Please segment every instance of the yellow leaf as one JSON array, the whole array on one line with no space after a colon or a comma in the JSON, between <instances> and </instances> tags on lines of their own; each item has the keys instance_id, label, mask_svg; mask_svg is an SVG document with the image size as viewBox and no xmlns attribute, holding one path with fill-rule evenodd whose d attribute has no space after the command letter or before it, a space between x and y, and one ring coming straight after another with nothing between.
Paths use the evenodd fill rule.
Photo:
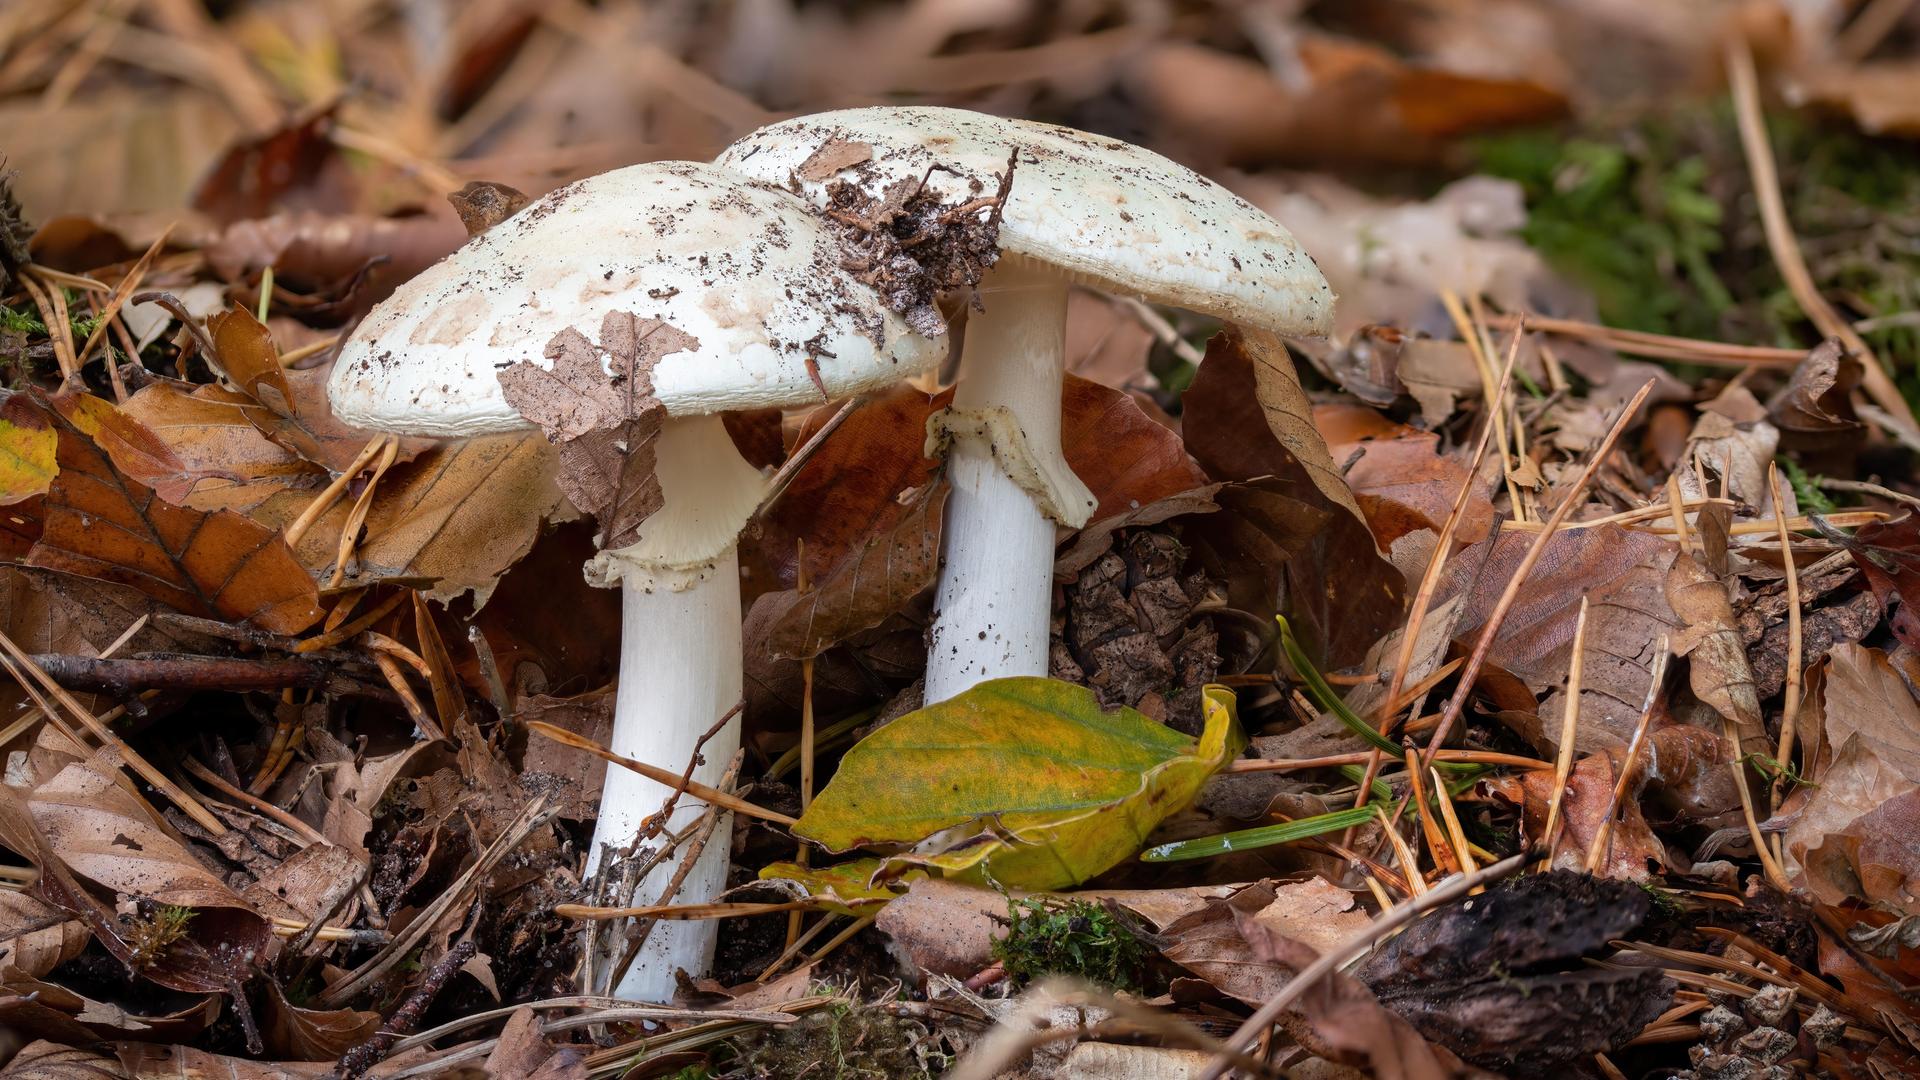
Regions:
<instances>
[{"instance_id":1,"label":"yellow leaf","mask_svg":"<svg viewBox=\"0 0 1920 1080\"><path fill-rule=\"evenodd\" d=\"M1164 818L1189 804L1209 777L1243 746L1229 690L1211 686L1204 691L1205 727L1198 743L1128 708L1103 713L1090 689L1054 680L1024 677L989 681L945 702L905 715L866 738L845 756L831 783L813 802L794 831L839 852L864 845L919 845L912 853L890 858L891 866L927 865L955 875L1029 890L1059 888L1079 883L1131 856Z\"/></svg>"},{"instance_id":2,"label":"yellow leaf","mask_svg":"<svg viewBox=\"0 0 1920 1080\"><path fill-rule=\"evenodd\" d=\"M865 857L825 867L811 867L792 862L775 862L761 869L759 876L762 880L793 882L806 898L820 902L825 910L857 917L869 914L901 894L899 890L874 881L883 868L882 859L873 857ZM917 871L913 876L925 876Z\"/></svg>"},{"instance_id":3,"label":"yellow leaf","mask_svg":"<svg viewBox=\"0 0 1920 1080\"><path fill-rule=\"evenodd\" d=\"M57 470L56 458L57 438L44 412L29 403L25 395L8 396L0 406L0 505L13 504L46 492Z\"/></svg>"}]
</instances>

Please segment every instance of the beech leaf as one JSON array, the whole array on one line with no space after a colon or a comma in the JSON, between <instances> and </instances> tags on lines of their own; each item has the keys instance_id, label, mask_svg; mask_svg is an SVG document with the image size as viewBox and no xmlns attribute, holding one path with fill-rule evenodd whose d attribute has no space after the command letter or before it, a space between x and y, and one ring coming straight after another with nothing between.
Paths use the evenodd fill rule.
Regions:
<instances>
[{"instance_id":1,"label":"beech leaf","mask_svg":"<svg viewBox=\"0 0 1920 1080\"><path fill-rule=\"evenodd\" d=\"M1128 708L1103 713L1092 690L1056 680L1017 676L985 682L954 698L900 717L862 740L845 757L830 784L814 800L793 831L838 852L872 844L923 844L920 850L892 859L895 865L927 865L953 876L993 881L1009 887L1043 889L1073 886L1133 855L1157 824L1192 801L1207 778L1234 756L1243 744L1230 691L1212 686L1204 692L1206 723L1198 743Z\"/></svg>"},{"instance_id":2,"label":"beech leaf","mask_svg":"<svg viewBox=\"0 0 1920 1080\"><path fill-rule=\"evenodd\" d=\"M57 436L43 413L31 405L25 397L13 393L0 402L0 505L10 505L47 492L57 470L56 457Z\"/></svg>"},{"instance_id":3,"label":"beech leaf","mask_svg":"<svg viewBox=\"0 0 1920 1080\"><path fill-rule=\"evenodd\" d=\"M64 416L51 414L57 433L60 471L46 497L44 531L26 559L31 564L130 586L183 613L237 621L246 620L275 633L295 633L319 619L316 587L276 533L232 511L204 512L170 505L147 486L120 472L99 441ZM131 419L120 418L130 429L145 430ZM110 433L121 428L109 426L95 429Z\"/></svg>"}]
</instances>

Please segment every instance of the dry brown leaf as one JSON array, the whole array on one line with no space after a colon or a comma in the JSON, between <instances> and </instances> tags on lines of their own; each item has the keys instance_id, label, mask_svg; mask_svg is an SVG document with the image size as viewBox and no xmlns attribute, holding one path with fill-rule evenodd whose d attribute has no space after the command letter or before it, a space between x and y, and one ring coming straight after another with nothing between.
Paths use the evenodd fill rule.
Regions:
<instances>
[{"instance_id":1,"label":"dry brown leaf","mask_svg":"<svg viewBox=\"0 0 1920 1080\"><path fill-rule=\"evenodd\" d=\"M558 511L563 499L556 484L556 455L541 436L532 432L478 437L434 446L410 463L395 466L382 478L366 520L364 536L345 582L349 587L387 581L420 583L430 599L448 601L470 590L484 603L503 572L530 550L544 520ZM335 559L350 503L344 500L322 515L302 539L294 555L313 573L323 572ZM272 499L250 512L251 517L277 530L291 523L306 507L312 496L295 493Z\"/></svg>"},{"instance_id":2,"label":"dry brown leaf","mask_svg":"<svg viewBox=\"0 0 1920 1080\"><path fill-rule=\"evenodd\" d=\"M1129 71L1126 84L1170 136L1206 146L1235 161L1292 161L1412 164L1435 159L1451 139L1475 130L1550 119L1564 111L1565 101L1555 92L1521 80L1487 79L1410 66L1386 50L1367 43L1317 34L1297 36L1298 63L1305 86L1289 88L1259 61L1185 42L1171 41L1147 48Z\"/></svg>"},{"instance_id":3,"label":"dry brown leaf","mask_svg":"<svg viewBox=\"0 0 1920 1080\"><path fill-rule=\"evenodd\" d=\"M1770 745L1743 643L1737 630L1726 584L1703 568L1689 551L1678 552L1667 574L1665 589L1668 602L1684 627L1672 640L1674 654L1689 657L1689 679L1694 695L1724 717L1733 726L1742 753L1765 753Z\"/></svg>"},{"instance_id":4,"label":"dry brown leaf","mask_svg":"<svg viewBox=\"0 0 1920 1080\"><path fill-rule=\"evenodd\" d=\"M1555 533L1521 589L1488 655L1489 661L1522 680L1535 691L1552 690L1539 713L1556 721L1519 734L1549 753L1559 742L1560 688L1565 678L1581 597L1590 600L1589 623L1577 743L1582 750L1623 745L1636 724L1651 676L1655 640L1679 627L1664 592L1666 574L1676 548L1673 541L1647 533L1609 525ZM1471 644L1534 539L1532 533L1506 532L1460 553L1449 563L1437 596L1442 599L1467 596L1456 638Z\"/></svg>"},{"instance_id":5,"label":"dry brown leaf","mask_svg":"<svg viewBox=\"0 0 1920 1080\"><path fill-rule=\"evenodd\" d=\"M870 629L906 607L913 598L934 583L939 573L942 517L950 485L942 477L922 486L882 530L871 533L804 592L788 589L767 600L774 606L764 642L777 658L807 659L859 632Z\"/></svg>"},{"instance_id":6,"label":"dry brown leaf","mask_svg":"<svg viewBox=\"0 0 1920 1080\"><path fill-rule=\"evenodd\" d=\"M923 456L927 418L951 402L951 391L933 396L904 383L859 404L797 473L783 494L762 516L760 536L743 538L743 564L756 569L750 574L762 588L792 588L796 584L800 541L804 541L806 574L810 581L821 581L872 535L889 530L906 509L900 495L926 486L940 462ZM797 443L804 443L839 407L826 405L812 413L796 435Z\"/></svg>"},{"instance_id":7,"label":"dry brown leaf","mask_svg":"<svg viewBox=\"0 0 1920 1080\"><path fill-rule=\"evenodd\" d=\"M1567 782L1561 805L1561 822L1565 823L1552 849L1550 864L1555 869L1583 870L1589 850L1604 819L1618 776L1614 754L1604 751L1577 760ZM1637 783L1630 786L1619 807L1620 818L1613 823L1608 851L1597 870L1597 876L1635 881L1648 881L1650 863L1657 869L1665 864L1665 849L1642 815ZM1525 817L1530 836L1540 837L1545 827L1547 810L1555 783L1553 772L1534 769L1522 775L1525 793Z\"/></svg>"},{"instance_id":8,"label":"dry brown leaf","mask_svg":"<svg viewBox=\"0 0 1920 1080\"><path fill-rule=\"evenodd\" d=\"M1234 481L1214 495L1222 510L1195 521L1189 537L1210 550L1208 572L1228 584L1231 604L1267 622L1275 612L1286 612L1315 660L1337 669L1360 661L1380 636L1401 623L1404 582L1400 573L1379 554L1366 521L1310 419L1310 408L1282 344L1273 335L1233 330L1216 335L1209 343L1207 359L1184 398L1183 431L1188 450L1214 480Z\"/></svg>"},{"instance_id":9,"label":"dry brown leaf","mask_svg":"<svg viewBox=\"0 0 1920 1080\"><path fill-rule=\"evenodd\" d=\"M528 1080L586 1080L588 1073L586 1058L581 1049L573 1047L556 1047L544 1035L538 1015L531 1008L521 1008L510 1016L485 1064L486 1074L491 1077L524 1077Z\"/></svg>"},{"instance_id":10,"label":"dry brown leaf","mask_svg":"<svg viewBox=\"0 0 1920 1080\"><path fill-rule=\"evenodd\" d=\"M261 1016L261 1033L269 1055L279 1060L335 1062L351 1047L372 1037L379 1029L382 1019L379 1013L349 1009L316 1009L297 1006L288 1001L276 980L268 980L269 986Z\"/></svg>"},{"instance_id":11,"label":"dry brown leaf","mask_svg":"<svg viewBox=\"0 0 1920 1080\"><path fill-rule=\"evenodd\" d=\"M545 346L550 368L523 360L507 367L498 376L506 401L559 446L558 484L576 507L593 515L600 525L604 550L618 550L638 542L640 525L663 504L663 494L655 470L655 443L666 420L666 410L653 395L651 371L663 356L698 348L697 340L659 319L640 319L630 313L610 312L603 320L598 348L573 327L562 331Z\"/></svg>"},{"instance_id":12,"label":"dry brown leaf","mask_svg":"<svg viewBox=\"0 0 1920 1080\"><path fill-rule=\"evenodd\" d=\"M606 770L601 759L554 739L529 738L521 763L521 775L538 784L557 808L557 816L576 821L590 821L596 817ZM614 698L611 686L586 694L572 697L526 696L517 701L516 722L524 725L538 720L602 745L610 744Z\"/></svg>"},{"instance_id":13,"label":"dry brown leaf","mask_svg":"<svg viewBox=\"0 0 1920 1080\"><path fill-rule=\"evenodd\" d=\"M1860 385L1863 373L1861 360L1845 351L1838 338L1830 339L1814 349L1795 368L1787 385L1769 402L1768 417L1780 431L1782 448L1804 454L1817 455L1817 465L1809 464L1809 470L1839 474L1848 473L1853 451L1863 442L1865 427L1856 417L1851 401L1852 392Z\"/></svg>"},{"instance_id":14,"label":"dry brown leaf","mask_svg":"<svg viewBox=\"0 0 1920 1080\"><path fill-rule=\"evenodd\" d=\"M151 487L168 502L198 510L230 509L243 512L286 489L323 486L326 473L265 436L248 414L265 410L250 398L214 385L195 388L169 381L155 381L132 396L120 412L142 426L171 451L167 460L113 453L120 443L108 442L102 444L122 472ZM140 468L148 464L165 466L145 473Z\"/></svg>"},{"instance_id":15,"label":"dry brown leaf","mask_svg":"<svg viewBox=\"0 0 1920 1080\"><path fill-rule=\"evenodd\" d=\"M1909 59L1890 59L1854 65L1825 67L1795 73L1790 90L1797 103L1810 101L1849 113L1865 132L1878 135L1920 136L1920 63Z\"/></svg>"},{"instance_id":16,"label":"dry brown leaf","mask_svg":"<svg viewBox=\"0 0 1920 1080\"><path fill-rule=\"evenodd\" d=\"M1691 499L1721 494L1719 481L1714 482L1711 492L1691 463L1696 459L1715 476L1724 477L1730 496L1764 514L1773 508L1766 474L1779 448L1780 432L1766 418L1766 410L1745 386L1733 386L1702 406L1700 416L1689 439L1687 464L1683 466L1678 477L1682 494ZM1791 504L1793 499L1790 489L1782 487L1783 498ZM1782 512L1790 515L1798 511L1791 505Z\"/></svg>"},{"instance_id":17,"label":"dry brown leaf","mask_svg":"<svg viewBox=\"0 0 1920 1080\"><path fill-rule=\"evenodd\" d=\"M1146 414L1131 396L1119 390L1069 374L1063 382L1061 444L1068 465L1098 501L1089 521L1099 521L1208 484L1208 477L1188 455L1179 435Z\"/></svg>"},{"instance_id":18,"label":"dry brown leaf","mask_svg":"<svg viewBox=\"0 0 1920 1080\"><path fill-rule=\"evenodd\" d=\"M1783 827L1788 871L1825 903L1838 904L1850 898L1882 900L1910 913L1920 914L1911 885L1904 880L1920 869L1909 844L1882 844L1912 837L1912 831L1878 832L1901 825L1913 814L1913 793L1920 788L1920 703L1881 651L1849 644L1835 647L1826 659L1822 696L1802 713L1802 723L1815 722L1822 730L1808 736L1812 755L1832 758L1811 777L1817 786L1800 789L1788 800L1769 827Z\"/></svg>"},{"instance_id":19,"label":"dry brown leaf","mask_svg":"<svg viewBox=\"0 0 1920 1080\"><path fill-rule=\"evenodd\" d=\"M85 924L67 912L26 893L0 890L0 982L10 983L20 977L37 978L46 974L55 967L79 955L92 938Z\"/></svg>"},{"instance_id":20,"label":"dry brown leaf","mask_svg":"<svg viewBox=\"0 0 1920 1080\"><path fill-rule=\"evenodd\" d=\"M290 414L296 411L296 405L270 331L249 312L239 307L207 317L206 327L213 346L213 354L206 359L244 394L279 412ZM262 388L271 389L278 398L262 395Z\"/></svg>"},{"instance_id":21,"label":"dry brown leaf","mask_svg":"<svg viewBox=\"0 0 1920 1080\"><path fill-rule=\"evenodd\" d=\"M1373 409L1345 404L1315 405L1313 421L1327 442L1334 462L1345 465L1345 478L1382 548L1389 547L1396 538L1419 529L1432 529L1437 534L1449 516L1460 487L1470 481L1464 464L1439 452L1439 435L1388 421ZM1493 522L1494 511L1482 485L1476 485L1454 534L1458 544L1473 544L1487 537Z\"/></svg>"},{"instance_id":22,"label":"dry brown leaf","mask_svg":"<svg viewBox=\"0 0 1920 1080\"><path fill-rule=\"evenodd\" d=\"M47 496L44 532L27 557L32 565L128 585L184 613L253 623L272 632L295 633L319 619L316 587L276 533L230 511L201 512L169 505L150 489L120 473L101 446L71 421L56 415L61 470Z\"/></svg>"},{"instance_id":23,"label":"dry brown leaf","mask_svg":"<svg viewBox=\"0 0 1920 1080\"><path fill-rule=\"evenodd\" d=\"M132 1076L113 1058L51 1041L39 1040L22 1047L0 1073L7 1080L132 1080Z\"/></svg>"}]
</instances>

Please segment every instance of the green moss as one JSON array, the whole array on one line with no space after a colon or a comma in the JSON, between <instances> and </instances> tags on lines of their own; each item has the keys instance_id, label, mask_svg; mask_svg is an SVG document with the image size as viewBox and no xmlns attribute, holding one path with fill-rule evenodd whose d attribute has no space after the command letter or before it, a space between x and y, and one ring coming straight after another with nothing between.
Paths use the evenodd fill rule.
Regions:
<instances>
[{"instance_id":1,"label":"green moss","mask_svg":"<svg viewBox=\"0 0 1920 1080\"><path fill-rule=\"evenodd\" d=\"M1818 336L1783 284L1765 242L1730 107L1724 101L1652 114L1625 126L1511 134L1480 144L1478 164L1482 171L1515 180L1526 192L1530 218L1524 236L1557 270L1594 293L1603 321L1628 328L1747 343L1806 345ZM1849 319L1870 319L1920 309L1920 150L1905 142L1869 138L1843 125L1778 111L1768 119L1789 217L1819 288ZM1866 330L1867 342L1888 361L1909 398L1920 400L1920 328L1898 321Z\"/></svg>"},{"instance_id":2,"label":"green moss","mask_svg":"<svg viewBox=\"0 0 1920 1080\"><path fill-rule=\"evenodd\" d=\"M716 1074L734 1080L783 1080L797 1076L815 1080L908 1080L930 1078L950 1064L949 1055L921 1023L895 1015L881 1005L842 1001L810 1012L791 1024L766 1027L732 1042L728 1065Z\"/></svg>"},{"instance_id":3,"label":"green moss","mask_svg":"<svg viewBox=\"0 0 1920 1080\"><path fill-rule=\"evenodd\" d=\"M993 954L1017 985L1049 974L1076 976L1116 989L1139 989L1149 952L1142 940L1109 909L1083 900L1035 897L1009 902L1009 933L993 945Z\"/></svg>"}]
</instances>

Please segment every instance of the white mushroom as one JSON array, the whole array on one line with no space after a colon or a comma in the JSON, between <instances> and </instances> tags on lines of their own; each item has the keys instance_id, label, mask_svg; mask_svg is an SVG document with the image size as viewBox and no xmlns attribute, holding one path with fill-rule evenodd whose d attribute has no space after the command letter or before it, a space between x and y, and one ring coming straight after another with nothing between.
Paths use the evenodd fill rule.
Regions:
<instances>
[{"instance_id":1,"label":"white mushroom","mask_svg":"<svg viewBox=\"0 0 1920 1080\"><path fill-rule=\"evenodd\" d=\"M764 477L737 454L717 414L736 409L799 406L878 388L936 363L944 348L908 330L872 291L842 271L840 248L805 204L784 191L703 164L672 162L635 166L577 182L541 198L413 279L372 312L344 347L330 384L333 411L346 423L384 431L453 438L528 428L502 385L502 371L552 369L548 344L569 328L594 341L610 312L657 320L673 329L650 373L653 393L667 417L653 446L665 505L641 523L634 543L598 555L587 571L596 584L621 584L625 608L612 750L679 773L692 758L698 738L742 699L738 535L766 490ZM617 990L623 996L662 1001L673 995L676 967L703 974L713 955L714 923L677 921L658 924ZM596 870L605 848L627 844L641 820L661 807L668 789L617 765L608 769L589 867ZM708 902L724 888L730 830L724 816L676 900ZM738 715L701 749L696 781L717 784L740 744ZM652 903L674 868L670 862L643 881L632 903ZM686 828L705 808L685 795L667 831Z\"/></svg>"},{"instance_id":2,"label":"white mushroom","mask_svg":"<svg viewBox=\"0 0 1920 1080\"><path fill-rule=\"evenodd\" d=\"M944 559L928 656L926 701L941 701L987 678L1046 674L1054 524L1084 525L1094 500L1064 462L1059 442L1065 306L1071 280L1286 334L1325 334L1334 298L1321 273L1284 227L1256 207L1189 169L1132 144L1058 126L932 107L874 107L800 117L761 128L730 146L716 161L732 170L789 186L822 205L841 181L877 199L900 182L924 183L946 203L959 205L993 193L1013 151L1017 162L997 237L1003 255L979 287L983 309L968 320L954 408L934 425L952 443Z\"/></svg>"}]
</instances>

